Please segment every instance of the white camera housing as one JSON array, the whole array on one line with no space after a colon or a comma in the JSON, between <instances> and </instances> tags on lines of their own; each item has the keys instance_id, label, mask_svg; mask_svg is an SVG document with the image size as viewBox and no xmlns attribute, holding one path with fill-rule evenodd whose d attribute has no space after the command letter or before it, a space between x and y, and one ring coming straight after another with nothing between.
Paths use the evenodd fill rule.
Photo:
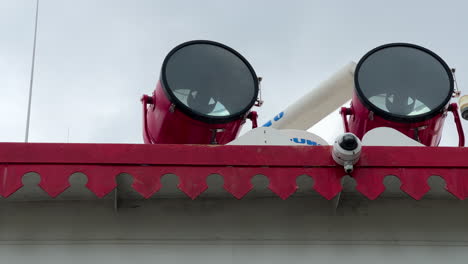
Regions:
<instances>
[{"instance_id":1,"label":"white camera housing","mask_svg":"<svg viewBox=\"0 0 468 264\"><path fill-rule=\"evenodd\" d=\"M464 95L459 99L459 103L460 111L463 119L468 120L468 95Z\"/></svg>"},{"instance_id":2,"label":"white camera housing","mask_svg":"<svg viewBox=\"0 0 468 264\"><path fill-rule=\"evenodd\" d=\"M353 165L357 163L360 157L362 146L362 144L358 137L352 133L345 133L338 136L335 141L333 146L332 153L333 158L338 164L343 166L346 173L351 173L353 170Z\"/></svg>"}]
</instances>

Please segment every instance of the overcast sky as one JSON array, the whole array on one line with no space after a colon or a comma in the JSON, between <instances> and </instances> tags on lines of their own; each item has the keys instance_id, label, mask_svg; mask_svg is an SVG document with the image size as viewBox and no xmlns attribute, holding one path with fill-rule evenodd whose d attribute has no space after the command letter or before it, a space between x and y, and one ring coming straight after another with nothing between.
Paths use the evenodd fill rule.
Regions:
<instances>
[{"instance_id":1,"label":"overcast sky","mask_svg":"<svg viewBox=\"0 0 468 264\"><path fill-rule=\"evenodd\" d=\"M35 79L33 93L30 142L141 143L141 104L139 100L142 94L151 94L159 77L160 67L165 56L173 47L188 40L203 39L218 41L234 48L246 57L259 75L263 77L263 92L264 106L258 109L261 124L286 107L349 61L357 61L369 50L382 44L393 42L408 42L425 46L438 54L452 67L457 68L458 84L464 95L468 93L468 4L463 1L415 1L403 0L381 1L372 0L364 1L286 1L262 0L211 1L101 0L40 0ZM24 141L34 24L35 0L0 0L0 141ZM340 116L335 112L311 130L330 141L342 130ZM453 116L448 116L441 145L457 145L458 139L453 123ZM468 122L464 121L464 128L468 132Z\"/></svg>"}]
</instances>

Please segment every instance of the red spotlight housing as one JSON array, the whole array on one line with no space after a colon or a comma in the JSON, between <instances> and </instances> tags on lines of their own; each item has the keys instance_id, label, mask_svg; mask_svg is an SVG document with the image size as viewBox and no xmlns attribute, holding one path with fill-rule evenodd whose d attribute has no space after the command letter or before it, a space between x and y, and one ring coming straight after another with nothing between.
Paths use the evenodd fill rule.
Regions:
<instances>
[{"instance_id":1,"label":"red spotlight housing","mask_svg":"<svg viewBox=\"0 0 468 264\"><path fill-rule=\"evenodd\" d=\"M184 43L174 48L166 57L163 63L159 80L152 96L144 95L142 99L143 107L143 131L145 143L186 144L225 144L235 139L246 119L251 118L254 125L256 120L256 113L250 111L257 100L259 89L258 79L252 67L244 57L231 48L217 42L202 40L197 40Z\"/></svg>"},{"instance_id":2,"label":"red spotlight housing","mask_svg":"<svg viewBox=\"0 0 468 264\"><path fill-rule=\"evenodd\" d=\"M377 47L366 54L358 63L355 70L355 91L351 103L351 108L343 108L341 112L347 132L352 132L361 139L367 131L377 127L388 127L396 129L411 138L427 146L437 146L440 141L445 118L448 111L452 111L458 128L462 128L458 115L456 104L448 105L454 91L454 81L451 69L447 65L440 57L430 50L416 45L404 43L394 43ZM459 130L459 145L464 146L464 132ZM350 115L349 120L346 115Z\"/></svg>"}]
</instances>

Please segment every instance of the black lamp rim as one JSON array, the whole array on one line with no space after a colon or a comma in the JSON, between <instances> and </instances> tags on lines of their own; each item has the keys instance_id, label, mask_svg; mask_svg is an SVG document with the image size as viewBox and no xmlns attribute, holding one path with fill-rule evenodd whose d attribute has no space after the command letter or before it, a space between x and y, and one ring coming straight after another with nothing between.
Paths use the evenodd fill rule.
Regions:
<instances>
[{"instance_id":1,"label":"black lamp rim","mask_svg":"<svg viewBox=\"0 0 468 264\"><path fill-rule=\"evenodd\" d=\"M355 91L359 99L366 108L385 119L392 121L404 123L411 123L422 122L430 119L439 114L446 109L452 96L454 89L454 78L451 70L445 61L438 55L434 52L428 49L418 45L409 43L398 42L396 43L390 43L379 46L369 51L361 58L356 66L354 76ZM366 59L382 49L390 48L392 47L404 47L413 48L425 52L434 58L439 61L439 62L445 70L449 78L449 82L450 88L446 98L436 107L427 113L411 116L394 114L380 109L369 101L362 91L358 81L360 68Z\"/></svg>"},{"instance_id":2,"label":"black lamp rim","mask_svg":"<svg viewBox=\"0 0 468 264\"><path fill-rule=\"evenodd\" d=\"M172 103L185 114L194 119L205 123L214 124L219 124L226 123L245 117L246 115L253 106L257 100L259 89L258 78L251 64L238 52L232 48L221 43L209 40L192 40L180 44L171 50L164 59L161 69L160 77L161 85L165 94ZM178 99L170 88L166 76L166 70L167 64L172 55L182 48L197 44L206 44L220 47L230 52L239 58L248 68L253 78L254 84L254 94L250 102L245 108L238 112L227 116L213 116L200 113L191 109Z\"/></svg>"}]
</instances>

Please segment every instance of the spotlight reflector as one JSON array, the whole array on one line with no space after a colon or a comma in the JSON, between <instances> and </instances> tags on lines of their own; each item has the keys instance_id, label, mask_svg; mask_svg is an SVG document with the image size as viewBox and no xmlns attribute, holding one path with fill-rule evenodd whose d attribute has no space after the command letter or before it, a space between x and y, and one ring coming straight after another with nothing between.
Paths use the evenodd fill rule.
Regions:
<instances>
[{"instance_id":1,"label":"spotlight reflector","mask_svg":"<svg viewBox=\"0 0 468 264\"><path fill-rule=\"evenodd\" d=\"M252 67L244 57L231 48L216 42L204 40L197 40L184 43L174 48L166 57L163 63L159 81L152 97L144 96L144 135L145 143L225 144L235 139L246 118L256 119L256 114L250 111L257 100L259 88L258 79Z\"/></svg>"},{"instance_id":2,"label":"spotlight reflector","mask_svg":"<svg viewBox=\"0 0 468 264\"><path fill-rule=\"evenodd\" d=\"M456 106L449 105L449 101L454 93L454 80L451 69L437 54L423 47L406 43L393 43L377 47L370 51L358 62L354 74L355 92L352 100L350 109L341 109L346 128L349 122L349 131L362 138L366 132L377 127L388 127L396 129L411 138L427 146L437 146L440 142L444 121L448 111L452 111L455 115L455 122L459 122ZM351 115L348 122L346 115Z\"/></svg>"}]
</instances>

